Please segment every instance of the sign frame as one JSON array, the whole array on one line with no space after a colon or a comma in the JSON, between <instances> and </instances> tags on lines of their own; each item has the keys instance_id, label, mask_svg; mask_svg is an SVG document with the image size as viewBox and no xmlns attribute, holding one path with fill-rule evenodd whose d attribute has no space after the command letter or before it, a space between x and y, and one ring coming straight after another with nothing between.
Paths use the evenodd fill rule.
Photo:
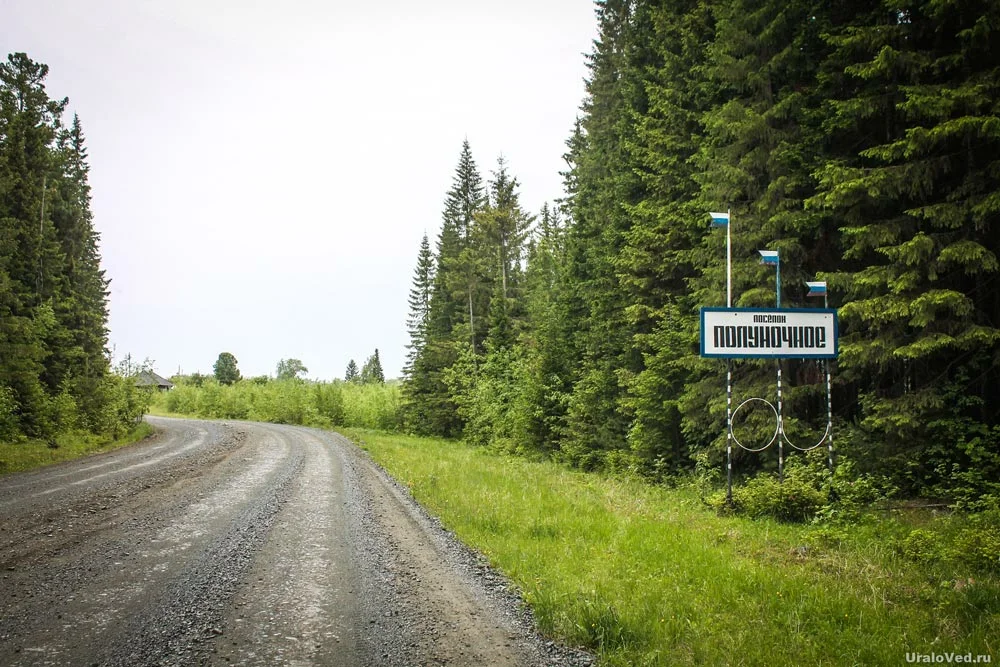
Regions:
<instances>
[{"instance_id":1,"label":"sign frame","mask_svg":"<svg viewBox=\"0 0 1000 667\"><path fill-rule=\"evenodd\" d=\"M829 308L749 308L701 307L700 312L700 356L706 358L745 359L836 359L839 354L839 320L837 310ZM706 352L706 313L750 313L762 315L817 315L828 314L832 315L833 332L832 351L809 353L795 349L783 348L777 353L766 354L737 352L731 353Z\"/></svg>"}]
</instances>

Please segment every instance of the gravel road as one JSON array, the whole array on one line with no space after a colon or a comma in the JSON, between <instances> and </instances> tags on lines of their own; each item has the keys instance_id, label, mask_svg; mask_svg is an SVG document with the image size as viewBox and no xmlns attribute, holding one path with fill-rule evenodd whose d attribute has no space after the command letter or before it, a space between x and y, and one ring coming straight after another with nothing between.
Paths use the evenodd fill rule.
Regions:
<instances>
[{"instance_id":1,"label":"gravel road","mask_svg":"<svg viewBox=\"0 0 1000 667\"><path fill-rule=\"evenodd\" d=\"M137 445L37 471L0 478L0 665L591 665L593 657L540 638L508 582L445 531L363 452L338 434L300 427L239 422L207 422L150 417L159 434Z\"/></svg>"}]
</instances>

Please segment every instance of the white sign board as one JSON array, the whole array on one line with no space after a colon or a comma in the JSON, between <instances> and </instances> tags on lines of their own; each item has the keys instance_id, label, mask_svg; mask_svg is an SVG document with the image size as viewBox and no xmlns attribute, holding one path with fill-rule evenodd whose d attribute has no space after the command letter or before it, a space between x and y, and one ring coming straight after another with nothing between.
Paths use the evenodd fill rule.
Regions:
<instances>
[{"instance_id":1,"label":"white sign board","mask_svg":"<svg viewBox=\"0 0 1000 667\"><path fill-rule=\"evenodd\" d=\"M701 308L701 356L727 358L835 358L838 353L838 323L836 309L765 309L743 308Z\"/></svg>"}]
</instances>

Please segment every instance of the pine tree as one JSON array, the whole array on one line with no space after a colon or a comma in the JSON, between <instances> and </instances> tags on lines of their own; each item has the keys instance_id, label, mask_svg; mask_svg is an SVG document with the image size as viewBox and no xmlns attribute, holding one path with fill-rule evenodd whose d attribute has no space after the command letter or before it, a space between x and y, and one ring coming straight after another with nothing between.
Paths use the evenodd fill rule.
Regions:
<instances>
[{"instance_id":1,"label":"pine tree","mask_svg":"<svg viewBox=\"0 0 1000 667\"><path fill-rule=\"evenodd\" d=\"M410 341L407 346L408 352L404 375L408 379L413 380L414 362L426 345L429 323L430 305L434 275L433 258L430 249L428 237L425 233L422 238L408 303L410 310L407 326Z\"/></svg>"},{"instance_id":2,"label":"pine tree","mask_svg":"<svg viewBox=\"0 0 1000 667\"><path fill-rule=\"evenodd\" d=\"M626 0L608 0L598 3L599 37L588 60L589 76L580 129L572 139L570 155L572 192L567 204L572 220L568 235L569 260L566 281L575 294L570 299L580 361L567 414L567 435L561 452L584 467L600 465L607 451L625 449L630 414L622 410L623 380L638 370L642 359L631 343L633 332L625 314L632 296L622 284L616 259L622 251L632 221L627 209L642 199L643 189L630 148L635 131L635 110L646 106L641 78L647 73L649 55L642 39L648 36L651 28L645 3Z\"/></svg>"},{"instance_id":3,"label":"pine tree","mask_svg":"<svg viewBox=\"0 0 1000 667\"><path fill-rule=\"evenodd\" d=\"M361 383L366 384L384 384L385 379L380 360L378 349L376 348L372 356L366 361L362 367L359 378Z\"/></svg>"},{"instance_id":4,"label":"pine tree","mask_svg":"<svg viewBox=\"0 0 1000 667\"><path fill-rule=\"evenodd\" d=\"M514 297L516 277L519 272L523 256L523 250L533 219L520 207L517 179L509 174L505 158L501 156L489 185L488 205L475 216L477 236L474 240L479 256L485 256L486 272L492 282L500 286L500 290L494 290L494 296L500 293L505 299Z\"/></svg>"},{"instance_id":5,"label":"pine tree","mask_svg":"<svg viewBox=\"0 0 1000 667\"><path fill-rule=\"evenodd\" d=\"M484 312L489 296L482 293L485 283L476 247L471 247L474 232L475 216L485 202L482 181L471 155L469 143L464 141L452 185L446 197L441 230L437 242L436 263L427 317L426 337L422 350L413 360L411 378L404 385L407 427L417 433L453 436L461 431L462 423L444 377L448 369L456 363L464 346L480 347L485 334Z\"/></svg>"},{"instance_id":6,"label":"pine tree","mask_svg":"<svg viewBox=\"0 0 1000 667\"><path fill-rule=\"evenodd\" d=\"M49 376L49 386L42 382L47 370L44 363L53 346L66 338L65 329L56 318L52 300L60 296L62 261L54 230L45 207L54 161L52 147L60 126L60 119L67 102L50 100L43 86L49 67L32 61L24 53L14 53L0 67L0 229L4 230L0 243L0 368L0 387L8 387L20 418L20 430L33 436L50 436L53 426L48 414L48 394L59 390L57 377Z\"/></svg>"},{"instance_id":7,"label":"pine tree","mask_svg":"<svg viewBox=\"0 0 1000 667\"><path fill-rule=\"evenodd\" d=\"M524 293L525 327L519 339L518 367L514 369L515 380L520 386L512 406L515 429L512 437L526 449L541 451L558 450L566 431L566 407L573 384L574 355L572 321L569 317L565 276L567 266L566 245L566 229L558 210L545 204L542 208L534 237L528 246Z\"/></svg>"},{"instance_id":8,"label":"pine tree","mask_svg":"<svg viewBox=\"0 0 1000 667\"><path fill-rule=\"evenodd\" d=\"M346 369L345 376L345 381L350 382L359 382L359 374L358 367L355 361L351 359L348 364Z\"/></svg>"},{"instance_id":9,"label":"pine tree","mask_svg":"<svg viewBox=\"0 0 1000 667\"><path fill-rule=\"evenodd\" d=\"M901 9L857 3L828 38L832 51L823 64L822 83L830 101L824 121L831 155L817 173L820 188L809 203L842 226L843 262L826 275L832 291L843 300L840 368L859 410L866 460L885 467L906 491L919 491L940 483L945 471L973 494L982 493L1000 473L1000 422L995 406L1000 398L996 356L1000 341L1000 298L995 287L1000 249L995 221L1000 210L1000 118L994 101L1000 85L1000 57L993 46L1000 23L1000 8L992 2L954 3L913 2Z\"/></svg>"},{"instance_id":10,"label":"pine tree","mask_svg":"<svg viewBox=\"0 0 1000 667\"><path fill-rule=\"evenodd\" d=\"M698 189L692 162L700 144L701 118L708 107L706 95L700 92L705 86L706 47L715 36L708 6L694 0L649 8L649 22L657 29L647 48L650 65L641 83L648 100L633 111L636 127L628 145L644 190L643 198L626 208L632 220L616 263L622 288L630 294L626 315L633 334L632 345L643 357L635 372L623 376L623 405L633 417L626 434L629 448L646 470L666 467L672 470L690 465L688 444L682 432L679 402L688 374L698 304L689 296L689 282L695 271L696 252L705 233L705 215L697 203Z\"/></svg>"}]
</instances>

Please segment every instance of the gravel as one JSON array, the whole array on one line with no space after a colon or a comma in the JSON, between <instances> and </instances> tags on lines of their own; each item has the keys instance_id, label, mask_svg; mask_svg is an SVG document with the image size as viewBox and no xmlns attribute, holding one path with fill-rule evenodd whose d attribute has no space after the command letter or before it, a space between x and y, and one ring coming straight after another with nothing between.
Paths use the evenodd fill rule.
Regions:
<instances>
[{"instance_id":1,"label":"gravel","mask_svg":"<svg viewBox=\"0 0 1000 667\"><path fill-rule=\"evenodd\" d=\"M594 656L542 637L513 585L420 508L408 493L353 444L335 433L291 426L149 418L161 433L135 446L30 473L0 477L0 665L231 665L593 665Z\"/></svg>"}]
</instances>

